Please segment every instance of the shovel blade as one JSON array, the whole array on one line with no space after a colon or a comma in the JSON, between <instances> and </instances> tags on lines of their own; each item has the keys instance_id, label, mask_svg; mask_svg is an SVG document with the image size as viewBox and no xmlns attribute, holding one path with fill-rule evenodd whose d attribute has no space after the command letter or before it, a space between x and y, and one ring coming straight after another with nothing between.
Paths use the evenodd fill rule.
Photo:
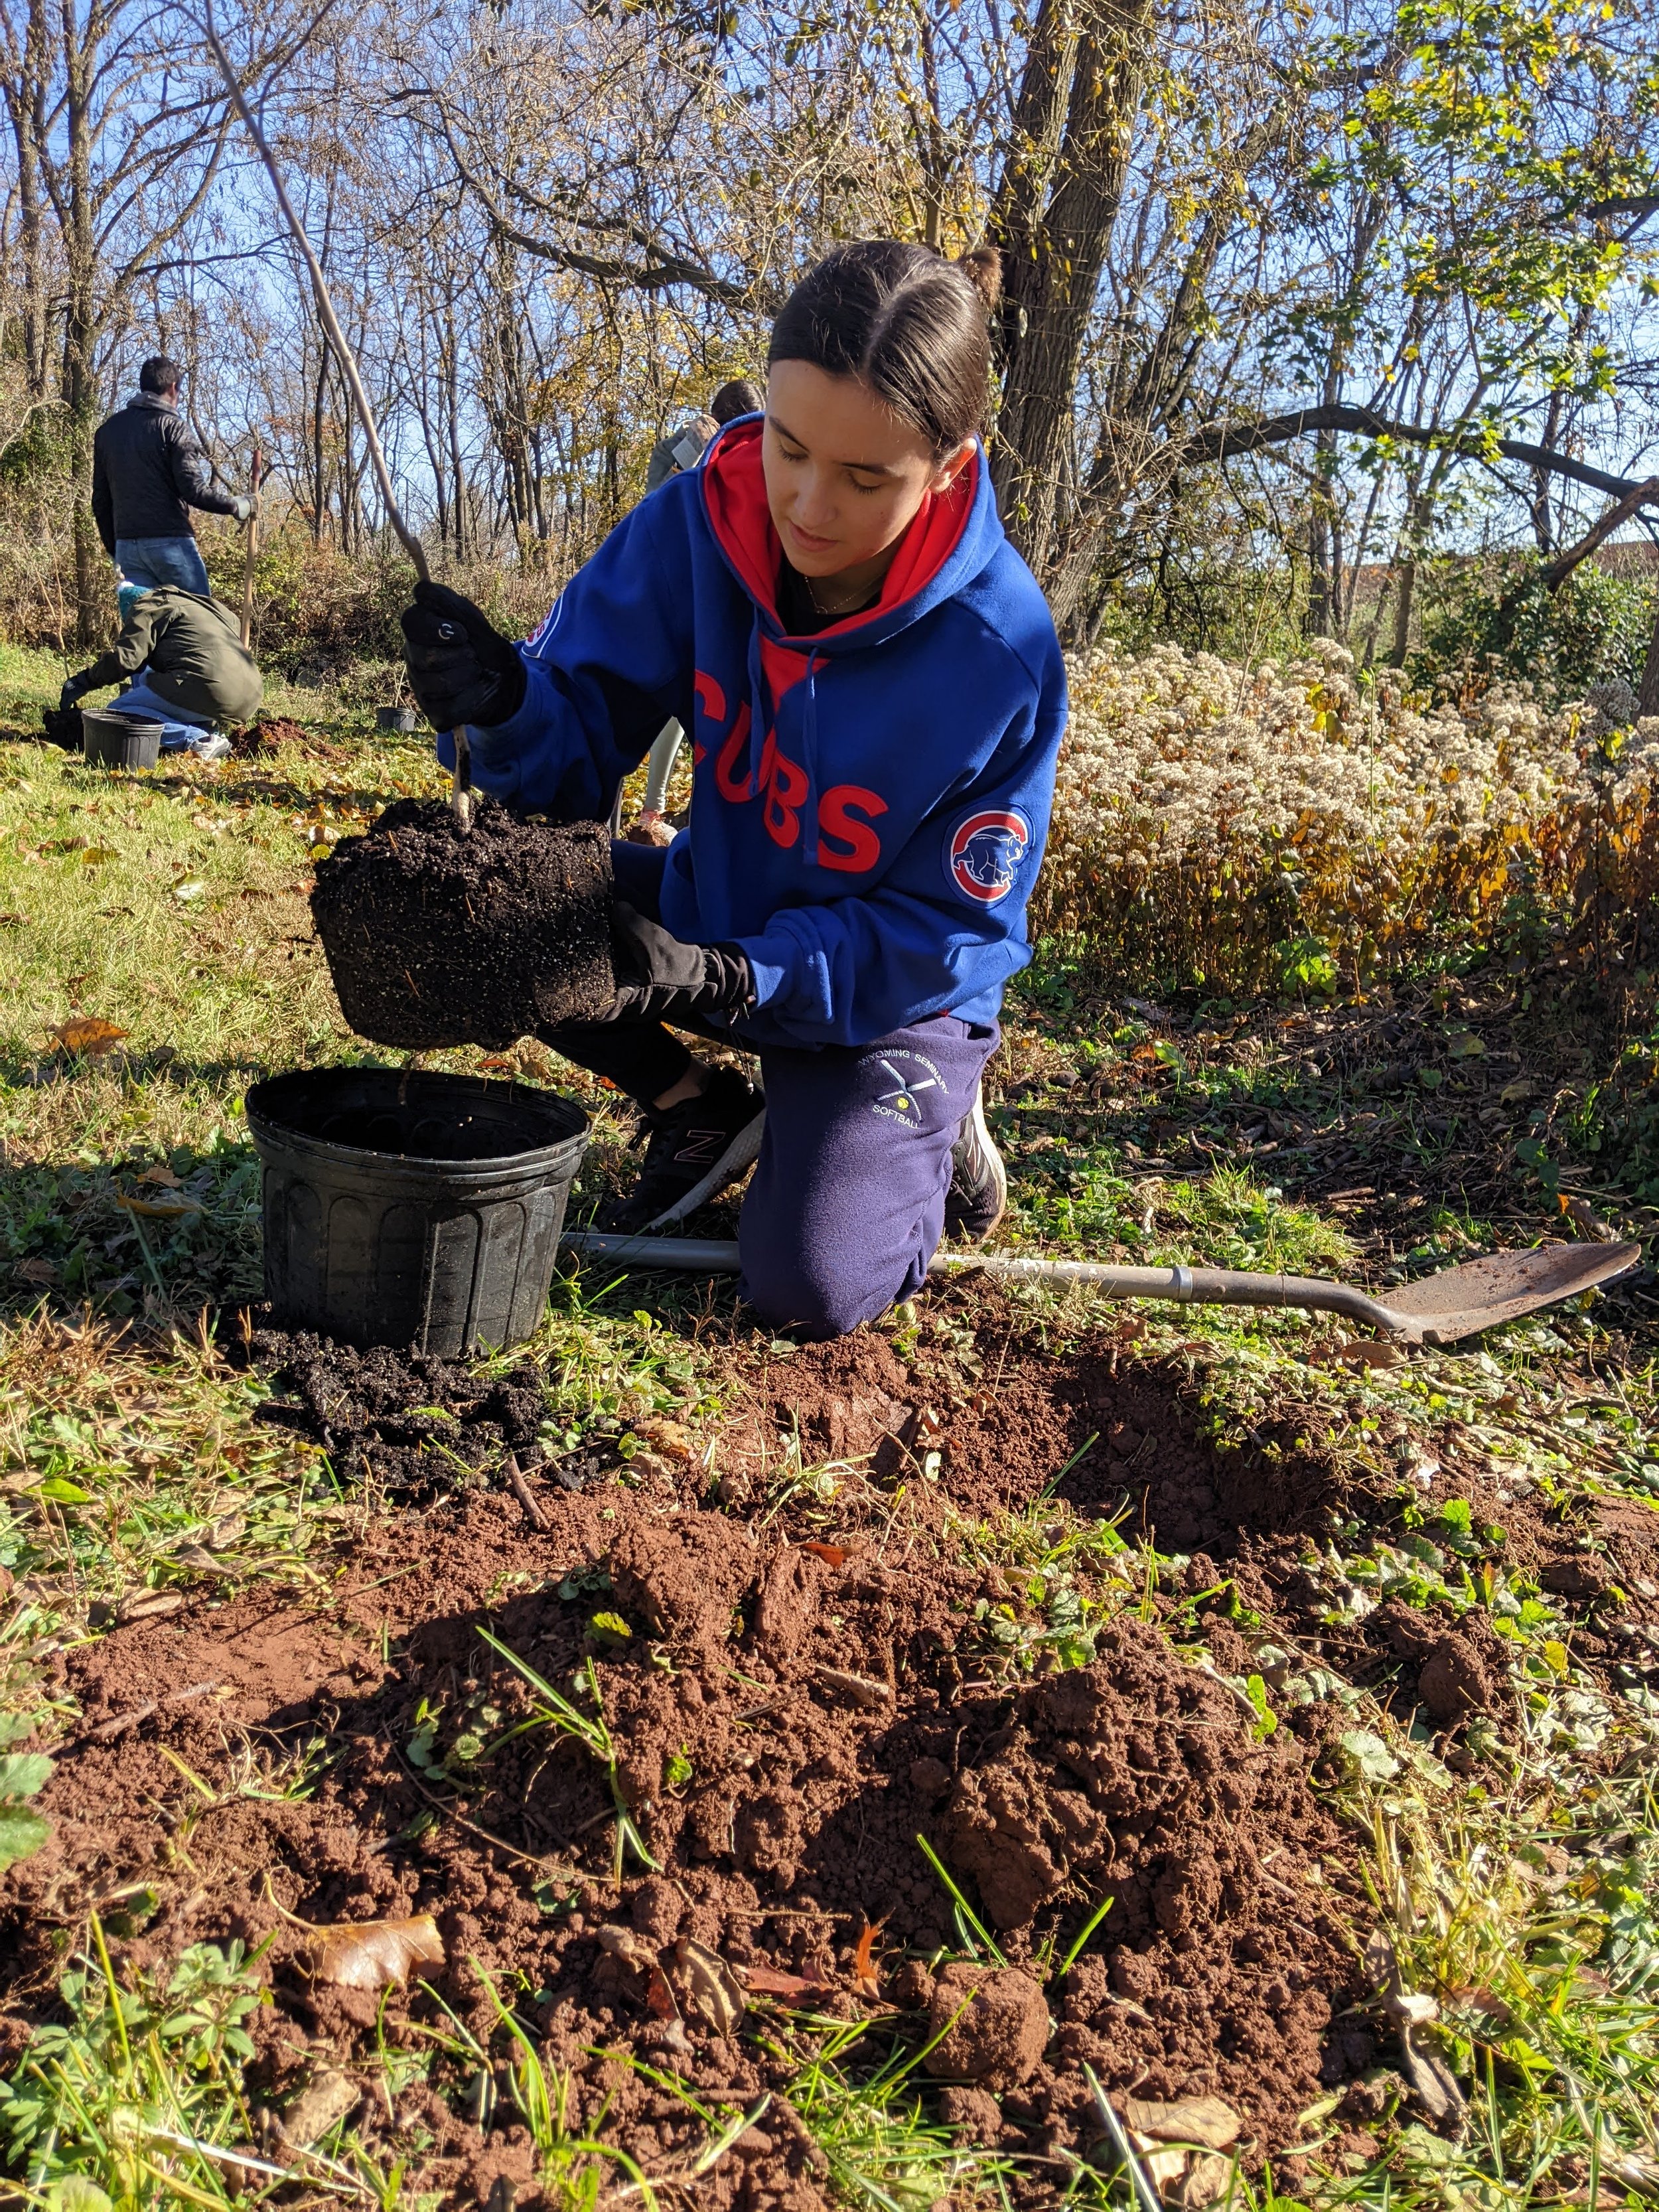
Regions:
<instances>
[{"instance_id":1,"label":"shovel blade","mask_svg":"<svg viewBox=\"0 0 1659 2212\"><path fill-rule=\"evenodd\" d=\"M1644 1250L1639 1243L1562 1243L1489 1255L1414 1281L1387 1295L1388 1310L1410 1322L1428 1345L1446 1345L1564 1301L1627 1275L1640 1265Z\"/></svg>"}]
</instances>

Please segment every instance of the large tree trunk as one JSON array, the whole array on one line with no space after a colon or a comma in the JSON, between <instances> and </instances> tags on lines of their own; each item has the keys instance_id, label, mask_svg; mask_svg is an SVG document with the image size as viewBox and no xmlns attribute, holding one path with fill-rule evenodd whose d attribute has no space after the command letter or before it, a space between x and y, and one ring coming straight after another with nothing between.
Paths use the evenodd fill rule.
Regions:
<instances>
[{"instance_id":1,"label":"large tree trunk","mask_svg":"<svg viewBox=\"0 0 1659 2212\"><path fill-rule=\"evenodd\" d=\"M1638 695L1638 714L1643 717L1659 715L1659 577L1656 578L1653 623L1641 678Z\"/></svg>"},{"instance_id":2,"label":"large tree trunk","mask_svg":"<svg viewBox=\"0 0 1659 2212\"><path fill-rule=\"evenodd\" d=\"M111 580L90 511L92 443L99 404L94 356L99 330L99 262L93 206L91 95L92 54L66 25L64 45L67 205L64 210L64 243L67 264L67 297L62 380L74 509L74 550L77 641L83 649L101 644L110 627Z\"/></svg>"},{"instance_id":3,"label":"large tree trunk","mask_svg":"<svg viewBox=\"0 0 1659 2212\"><path fill-rule=\"evenodd\" d=\"M1017 107L1013 144L992 209L989 229L1004 254L1005 299L1000 327L1003 392L992 470L1008 533L1042 581L1061 552L1077 485L1075 397L1084 343L1121 199L1149 43L1152 0L1041 0Z\"/></svg>"}]
</instances>

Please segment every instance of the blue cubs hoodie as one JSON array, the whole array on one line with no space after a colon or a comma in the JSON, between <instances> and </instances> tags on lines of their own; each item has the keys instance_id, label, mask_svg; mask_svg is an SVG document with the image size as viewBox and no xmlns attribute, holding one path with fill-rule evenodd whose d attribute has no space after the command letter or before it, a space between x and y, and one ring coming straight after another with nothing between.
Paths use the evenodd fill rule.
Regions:
<instances>
[{"instance_id":1,"label":"blue cubs hoodie","mask_svg":"<svg viewBox=\"0 0 1659 2212\"><path fill-rule=\"evenodd\" d=\"M910 524L875 606L804 640L786 634L775 607L781 549L767 510L759 416L730 424L694 471L676 477L635 507L570 582L522 652L528 678L524 704L508 722L473 732L474 776L480 787L526 810L600 819L670 715L693 737L691 825L668 848L660 902L663 924L684 942L738 945L752 966L757 1000L735 1026L750 1044L860 1046L935 1012L985 1024L996 1018L1005 982L1030 959L1024 915L1043 852L1066 703L1063 664L1049 611L1032 575L1004 535L981 452Z\"/></svg>"}]
</instances>

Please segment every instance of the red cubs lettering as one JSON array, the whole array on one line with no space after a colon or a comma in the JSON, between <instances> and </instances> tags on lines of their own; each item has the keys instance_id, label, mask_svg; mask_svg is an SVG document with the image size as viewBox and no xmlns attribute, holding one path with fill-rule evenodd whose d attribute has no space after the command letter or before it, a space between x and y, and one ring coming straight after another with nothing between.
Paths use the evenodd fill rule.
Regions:
<instances>
[{"instance_id":1,"label":"red cubs lettering","mask_svg":"<svg viewBox=\"0 0 1659 2212\"><path fill-rule=\"evenodd\" d=\"M769 733L763 754L759 781L767 799L763 815L763 826L774 842L785 850L793 848L801 831L799 809L808 795L809 783L805 770L781 752L774 733Z\"/></svg>"},{"instance_id":2,"label":"red cubs lettering","mask_svg":"<svg viewBox=\"0 0 1659 2212\"><path fill-rule=\"evenodd\" d=\"M757 775L752 781L745 769L752 714L747 702L740 704L731 730L721 741L714 756L714 781L721 799L738 805L759 796L763 799L763 823L769 839L782 850L793 849L800 841L802 813L811 788L805 770L781 750L775 730L767 732ZM853 784L841 784L823 793L817 805L818 863L830 871L866 874L879 863L882 840L871 823L889 811L889 803L872 789ZM717 722L725 714L725 693L716 679L698 671L693 680L701 714ZM775 681L784 677L783 689L788 688L793 672L777 667L769 671ZM712 748L694 744L694 760L700 765Z\"/></svg>"},{"instance_id":3,"label":"red cubs lettering","mask_svg":"<svg viewBox=\"0 0 1659 2212\"><path fill-rule=\"evenodd\" d=\"M824 868L849 872L866 872L874 868L880 859L881 845L878 833L860 815L878 817L889 811L887 801L866 787L848 784L836 786L823 794L818 807L819 862Z\"/></svg>"},{"instance_id":4,"label":"red cubs lettering","mask_svg":"<svg viewBox=\"0 0 1659 2212\"><path fill-rule=\"evenodd\" d=\"M750 707L745 702L739 710L731 732L722 744L716 759L715 777L717 788L723 798L734 804L744 803L754 796L747 775L739 776L737 771L746 748L750 720Z\"/></svg>"}]
</instances>

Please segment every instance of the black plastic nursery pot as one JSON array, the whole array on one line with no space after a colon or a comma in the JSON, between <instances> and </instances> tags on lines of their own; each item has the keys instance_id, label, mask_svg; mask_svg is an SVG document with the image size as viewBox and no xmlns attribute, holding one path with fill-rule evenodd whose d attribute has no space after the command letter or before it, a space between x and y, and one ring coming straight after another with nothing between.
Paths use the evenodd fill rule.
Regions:
<instances>
[{"instance_id":1,"label":"black plastic nursery pot","mask_svg":"<svg viewBox=\"0 0 1659 2212\"><path fill-rule=\"evenodd\" d=\"M163 728L161 722L124 715L112 711L82 709L81 714L83 757L88 764L130 769L153 769L158 765Z\"/></svg>"},{"instance_id":2,"label":"black plastic nursery pot","mask_svg":"<svg viewBox=\"0 0 1659 2212\"><path fill-rule=\"evenodd\" d=\"M587 1144L587 1116L568 1098L514 1083L412 1070L352 1068L295 1072L260 1082L246 1095L246 1119L263 1165L264 1285L276 1322L360 1346L387 1345L448 1358L513 1345L532 1335L544 1315L569 1190Z\"/></svg>"}]
</instances>

